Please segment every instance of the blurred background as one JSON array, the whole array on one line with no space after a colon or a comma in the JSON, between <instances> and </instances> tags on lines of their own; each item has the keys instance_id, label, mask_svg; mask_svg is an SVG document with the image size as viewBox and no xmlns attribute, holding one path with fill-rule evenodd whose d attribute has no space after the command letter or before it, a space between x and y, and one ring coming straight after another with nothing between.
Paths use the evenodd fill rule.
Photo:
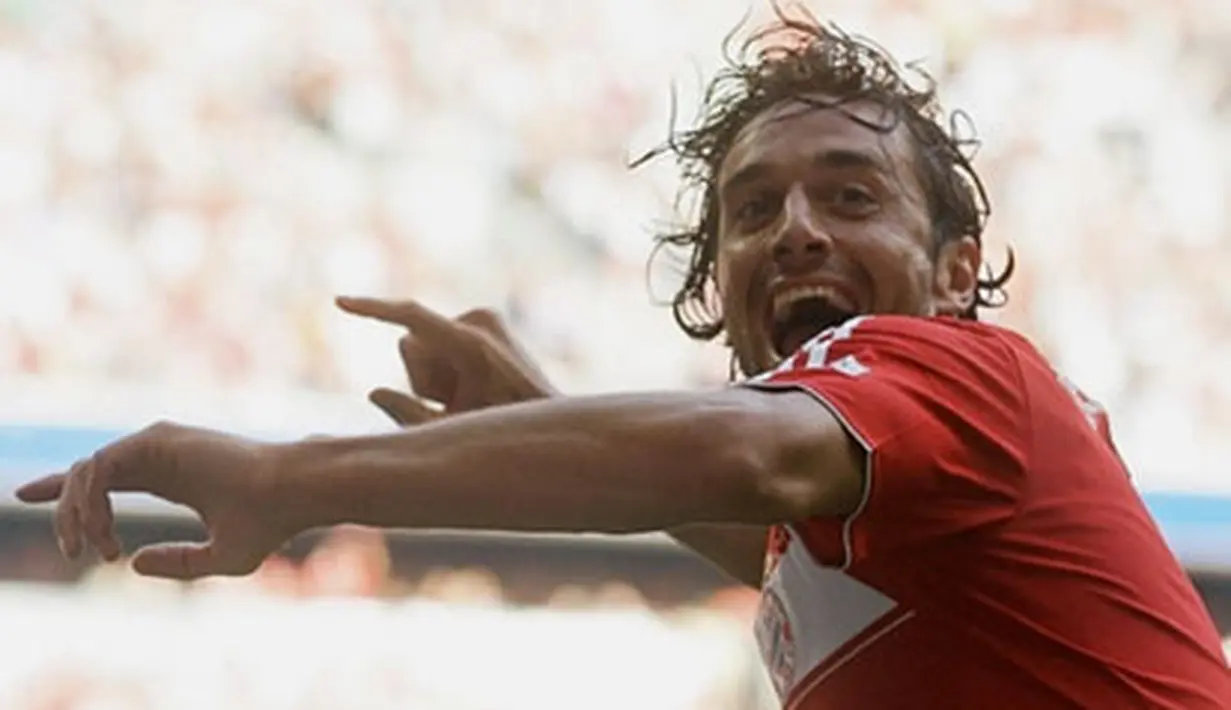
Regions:
<instances>
[{"instance_id":1,"label":"blurred background","mask_svg":"<svg viewBox=\"0 0 1231 710\"><path fill-rule=\"evenodd\" d=\"M377 430L387 426L362 398L370 386L402 384L393 331L335 313L334 293L414 296L451 315L480 304L501 310L560 387L575 393L724 383L728 364L720 346L690 343L651 297L669 294L671 273L645 269L653 227L672 219L677 173L668 161L630 172L626 163L667 136L673 86L684 123L720 58L720 41L751 7L743 0L8 0L0 3L0 482L5 486L71 460L128 429L162 416L273 437ZM281 708L531 709L632 707L668 710L756 710L772 706L747 630L755 598L656 536L611 539L449 534L388 535L352 527L301 540L251 578L185 586L134 579L123 567L61 562L42 511L17 510L5 500L0 509L0 636L10 650L0 668L0 706L15 710ZM1028 333L1069 376L1110 408L1119 444L1165 533L1231 637L1231 6L1225 0L831 0L812 9L924 66L939 81L946 106L969 112L984 142L977 160L994 202L986 248L997 263L1011 243L1020 261L1009 307L989 317ZM126 543L195 533L174 510L132 499L119 506Z\"/></svg>"}]
</instances>

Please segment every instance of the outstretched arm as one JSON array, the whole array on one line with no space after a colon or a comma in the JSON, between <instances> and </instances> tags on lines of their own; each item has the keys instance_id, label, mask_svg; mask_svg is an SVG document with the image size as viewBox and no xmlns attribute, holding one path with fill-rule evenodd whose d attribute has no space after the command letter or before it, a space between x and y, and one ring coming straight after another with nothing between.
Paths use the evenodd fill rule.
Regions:
<instances>
[{"instance_id":1,"label":"outstretched arm","mask_svg":"<svg viewBox=\"0 0 1231 710\"><path fill-rule=\"evenodd\" d=\"M66 555L77 556L87 541L109 560L121 554L112 530L110 491L143 491L195 509L205 523L210 539L204 544L173 543L142 549L132 563L142 573L183 578L250 572L271 551L301 530L345 521L391 527L620 532L664 529L744 582L759 583L765 524L852 513L861 496L863 454L828 410L806 394L736 389L700 394L673 393L546 399L460 414L385 436L317 440L288 444L262 444L213 431L161 423L103 448L66 471L29 482L17 494L29 503L56 501L55 530ZM355 311L395 323L407 304L350 301ZM419 318L413 331L428 332L441 319Z\"/></svg>"},{"instance_id":2,"label":"outstretched arm","mask_svg":"<svg viewBox=\"0 0 1231 710\"><path fill-rule=\"evenodd\" d=\"M400 426L416 426L450 415L506 404L561 396L509 331L498 314L484 309L472 310L456 318L445 317L415 301L403 301L392 323L407 330L399 342L399 352L412 393L380 388L371 392L369 398ZM758 588L761 582L768 535L766 526L731 524L691 524L665 531L677 542L708 560L736 580ZM344 299L338 304L348 313L365 316L373 302Z\"/></svg>"},{"instance_id":3,"label":"outstretched arm","mask_svg":"<svg viewBox=\"0 0 1231 710\"><path fill-rule=\"evenodd\" d=\"M759 525L725 524L693 524L676 527L666 531L676 542L702 557L736 581L759 590L763 582L769 534L769 526Z\"/></svg>"},{"instance_id":4,"label":"outstretched arm","mask_svg":"<svg viewBox=\"0 0 1231 710\"><path fill-rule=\"evenodd\" d=\"M289 509L300 511L302 528L349 522L390 527L502 529L517 531L588 531L614 533L657 530L698 523L765 524L822 515L843 515L854 510L862 486L860 457L835 419L808 395L733 389L704 394L655 394L560 398L472 412L389 435L299 442L276 448L277 494Z\"/></svg>"}]
</instances>

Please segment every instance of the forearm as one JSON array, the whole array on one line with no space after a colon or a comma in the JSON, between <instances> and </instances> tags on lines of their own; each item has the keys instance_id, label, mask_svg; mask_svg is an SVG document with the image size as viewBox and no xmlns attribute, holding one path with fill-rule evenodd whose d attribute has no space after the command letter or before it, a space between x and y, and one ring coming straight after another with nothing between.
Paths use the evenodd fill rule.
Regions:
<instances>
[{"instance_id":1,"label":"forearm","mask_svg":"<svg viewBox=\"0 0 1231 710\"><path fill-rule=\"evenodd\" d=\"M763 484L768 465L754 443L758 426L748 404L750 392L725 391L711 394L649 394L555 399L469 413L389 435L302 442L284 448L281 499L303 511L305 528L348 522L388 527L473 528L530 531L592 531L613 533L663 529L700 522L766 522L781 515Z\"/></svg>"}]
</instances>

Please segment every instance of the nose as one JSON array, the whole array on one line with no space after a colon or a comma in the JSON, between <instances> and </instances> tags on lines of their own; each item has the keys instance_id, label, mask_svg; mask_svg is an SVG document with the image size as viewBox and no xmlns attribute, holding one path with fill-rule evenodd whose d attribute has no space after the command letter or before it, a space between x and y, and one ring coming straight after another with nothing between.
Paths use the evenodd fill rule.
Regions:
<instances>
[{"instance_id":1,"label":"nose","mask_svg":"<svg viewBox=\"0 0 1231 710\"><path fill-rule=\"evenodd\" d=\"M832 239L825 229L819 224L808 195L802 186L795 186L785 197L783 205L781 223L772 247L772 258L783 273L805 273L818 267L826 260L832 249Z\"/></svg>"}]
</instances>

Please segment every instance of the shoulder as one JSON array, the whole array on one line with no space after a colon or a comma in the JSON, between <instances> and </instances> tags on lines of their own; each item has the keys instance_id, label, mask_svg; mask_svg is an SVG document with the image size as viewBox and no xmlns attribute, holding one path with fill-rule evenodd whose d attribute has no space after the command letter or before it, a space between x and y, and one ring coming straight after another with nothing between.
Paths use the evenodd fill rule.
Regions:
<instances>
[{"instance_id":1,"label":"shoulder","mask_svg":"<svg viewBox=\"0 0 1231 710\"><path fill-rule=\"evenodd\" d=\"M748 384L759 387L792 387L806 390L827 405L868 448L912 430L933 444L947 438L970 440L981 432L999 448L1011 449L1017 459L1027 447L1029 402L1019 352L1026 341L995 325L944 318L918 318L880 315L856 317L815 337L773 371L752 379Z\"/></svg>"},{"instance_id":2,"label":"shoulder","mask_svg":"<svg viewBox=\"0 0 1231 710\"><path fill-rule=\"evenodd\" d=\"M887 348L908 348L912 346L941 351L951 350L956 351L975 348L977 352L994 352L1007 355L1032 348L1028 340L1016 332L991 323L947 317L919 317L892 315L865 316L854 330L868 344L874 343Z\"/></svg>"},{"instance_id":3,"label":"shoulder","mask_svg":"<svg viewBox=\"0 0 1231 710\"><path fill-rule=\"evenodd\" d=\"M853 319L816 337L774 372L753 382L753 386L802 389L828 408L863 453L863 497L854 514L843 521L843 558L848 564L875 558L891 550L915 549L958 532L984 528L1011 519L1023 494L1031 447L1030 409L1016 352L1021 346L1004 329L989 324L938 318L870 316Z\"/></svg>"},{"instance_id":4,"label":"shoulder","mask_svg":"<svg viewBox=\"0 0 1231 710\"><path fill-rule=\"evenodd\" d=\"M856 317L817 335L773 370L752 378L753 382L775 382L806 376L840 377L925 386L990 389L997 398L1014 399L1022 390L1020 359L1038 357L1027 340L1014 332L992 324L950 318L871 315Z\"/></svg>"}]
</instances>

